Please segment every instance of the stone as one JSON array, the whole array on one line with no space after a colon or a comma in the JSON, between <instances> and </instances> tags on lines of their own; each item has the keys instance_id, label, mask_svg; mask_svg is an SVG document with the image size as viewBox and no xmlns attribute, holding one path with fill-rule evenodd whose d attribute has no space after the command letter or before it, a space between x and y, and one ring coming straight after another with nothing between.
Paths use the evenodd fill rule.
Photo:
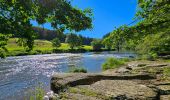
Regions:
<instances>
[{"instance_id":1,"label":"stone","mask_svg":"<svg viewBox=\"0 0 170 100\"><path fill-rule=\"evenodd\" d=\"M131 61L133 62L129 62L125 65L119 68L108 70L104 72L100 73L58 73L52 76L51 83L51 90L54 91L54 94L58 94L57 98L60 97L65 97L67 98L63 100L170 100L170 82L168 79L162 80L161 76L162 78L163 69L166 67L170 66L170 64L168 63L157 61ZM71 87L72 91L68 91ZM75 89L77 89L76 91L75 93Z\"/></svg>"},{"instance_id":2,"label":"stone","mask_svg":"<svg viewBox=\"0 0 170 100\"><path fill-rule=\"evenodd\" d=\"M160 100L170 100L170 95L161 95L160 98Z\"/></svg>"},{"instance_id":3,"label":"stone","mask_svg":"<svg viewBox=\"0 0 170 100\"><path fill-rule=\"evenodd\" d=\"M159 91L160 95L170 95L170 85L159 85L161 86L157 86L157 87Z\"/></svg>"},{"instance_id":4,"label":"stone","mask_svg":"<svg viewBox=\"0 0 170 100\"><path fill-rule=\"evenodd\" d=\"M147 67L164 67L169 65L167 64L151 64L149 65L145 66Z\"/></svg>"},{"instance_id":5,"label":"stone","mask_svg":"<svg viewBox=\"0 0 170 100\"><path fill-rule=\"evenodd\" d=\"M83 88L89 89L93 91L97 91L95 92L106 95L108 97L113 98L113 100L145 100L156 99L157 97L157 93L150 88L144 85L140 84L137 83L137 82L126 80L103 80L96 82L87 87L87 86Z\"/></svg>"},{"instance_id":6,"label":"stone","mask_svg":"<svg viewBox=\"0 0 170 100\"><path fill-rule=\"evenodd\" d=\"M140 64L138 64L137 67L143 67L147 65L148 64L142 63Z\"/></svg>"},{"instance_id":7,"label":"stone","mask_svg":"<svg viewBox=\"0 0 170 100\"><path fill-rule=\"evenodd\" d=\"M121 73L122 74L130 72L129 71L129 69L122 67L124 68L120 68L115 72L117 73Z\"/></svg>"},{"instance_id":8,"label":"stone","mask_svg":"<svg viewBox=\"0 0 170 100\"><path fill-rule=\"evenodd\" d=\"M64 89L65 87L70 86L84 85L88 85L96 82L102 80L130 80L137 79L141 80L154 79L156 78L156 76L147 74L139 75L117 75L117 76L105 74L94 74L90 73L92 74L86 73L87 74L82 73L78 73L72 74L74 73L66 73L60 74L62 73L58 74L53 75L53 76L51 80L51 90L55 92L56 93L57 93Z\"/></svg>"}]
</instances>

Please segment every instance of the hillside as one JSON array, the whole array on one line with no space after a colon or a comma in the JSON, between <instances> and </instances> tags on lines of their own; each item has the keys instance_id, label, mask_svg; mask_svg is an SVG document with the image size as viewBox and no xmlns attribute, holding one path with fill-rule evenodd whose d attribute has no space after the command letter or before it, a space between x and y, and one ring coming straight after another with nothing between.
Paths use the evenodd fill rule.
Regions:
<instances>
[{"instance_id":1,"label":"hillside","mask_svg":"<svg viewBox=\"0 0 170 100\"><path fill-rule=\"evenodd\" d=\"M44 54L53 53L53 49L54 49L51 42L47 40L35 40L34 48L33 51L30 52L30 54ZM24 47L18 45L17 42L17 38L11 38L10 40L9 38L8 45L6 46L8 50L8 51L7 55L10 56L21 55L25 55L29 54L25 51ZM60 52L69 52L70 50L70 48L68 44L66 43L61 43L61 45L58 49L57 51ZM84 45L80 48L75 48L78 49L86 49L84 50L88 51L92 50L92 47L90 46Z\"/></svg>"}]
</instances>

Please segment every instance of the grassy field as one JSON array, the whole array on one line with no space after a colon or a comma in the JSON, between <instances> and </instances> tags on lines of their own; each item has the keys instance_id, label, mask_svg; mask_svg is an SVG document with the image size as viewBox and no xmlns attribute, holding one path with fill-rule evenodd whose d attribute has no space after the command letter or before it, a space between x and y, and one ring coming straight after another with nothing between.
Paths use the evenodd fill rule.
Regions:
<instances>
[{"instance_id":1,"label":"grassy field","mask_svg":"<svg viewBox=\"0 0 170 100\"><path fill-rule=\"evenodd\" d=\"M29 52L29 53L25 51L25 48L21 46L20 47L17 43L17 38L13 38L9 39L7 46L6 46L8 50L7 56L12 56L21 55L36 54L46 54L53 53L53 50L56 48L53 48L52 43L50 41L44 40L35 40L35 43L33 51ZM60 52L69 52L70 50L70 48L68 44L67 43L63 43L60 45L62 46L57 49L59 53ZM80 48L79 49L83 49L87 51L89 51L93 49L91 48L93 47L84 45ZM77 49L79 48L75 48Z\"/></svg>"}]
</instances>

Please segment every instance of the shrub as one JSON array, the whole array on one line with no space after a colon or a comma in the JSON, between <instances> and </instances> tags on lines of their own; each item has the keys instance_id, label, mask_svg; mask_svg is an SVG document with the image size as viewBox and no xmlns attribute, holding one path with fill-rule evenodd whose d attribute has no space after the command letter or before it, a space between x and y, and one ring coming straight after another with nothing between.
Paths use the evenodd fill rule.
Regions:
<instances>
[{"instance_id":1,"label":"shrub","mask_svg":"<svg viewBox=\"0 0 170 100\"><path fill-rule=\"evenodd\" d=\"M70 48L73 49L76 47L78 47L82 46L82 44L81 40L76 34L70 33L71 34L67 34L65 42L69 44Z\"/></svg>"},{"instance_id":2,"label":"shrub","mask_svg":"<svg viewBox=\"0 0 170 100\"><path fill-rule=\"evenodd\" d=\"M158 57L156 53L150 53L148 54L144 54L140 57L144 60L155 61Z\"/></svg>"},{"instance_id":3,"label":"shrub","mask_svg":"<svg viewBox=\"0 0 170 100\"><path fill-rule=\"evenodd\" d=\"M74 73L87 73L87 70L86 69L81 67L82 68L74 67L72 68L71 68L69 72Z\"/></svg>"},{"instance_id":4,"label":"shrub","mask_svg":"<svg viewBox=\"0 0 170 100\"><path fill-rule=\"evenodd\" d=\"M30 100L43 100L45 93L44 89L42 88L42 84L39 85L39 86L34 89L36 90L32 92L34 93L30 96Z\"/></svg>"},{"instance_id":5,"label":"shrub","mask_svg":"<svg viewBox=\"0 0 170 100\"><path fill-rule=\"evenodd\" d=\"M0 51L0 58L6 58L6 54L5 53Z\"/></svg>"},{"instance_id":6,"label":"shrub","mask_svg":"<svg viewBox=\"0 0 170 100\"><path fill-rule=\"evenodd\" d=\"M97 51L101 50L102 46L103 46L101 40L95 40L91 42L92 47L93 45L93 50Z\"/></svg>"},{"instance_id":7,"label":"shrub","mask_svg":"<svg viewBox=\"0 0 170 100\"><path fill-rule=\"evenodd\" d=\"M120 60L125 61L123 62L128 62L133 59L125 58L121 58Z\"/></svg>"},{"instance_id":8,"label":"shrub","mask_svg":"<svg viewBox=\"0 0 170 100\"><path fill-rule=\"evenodd\" d=\"M52 43L53 47L57 48L61 46L60 40L57 38L56 38L52 40Z\"/></svg>"},{"instance_id":9,"label":"shrub","mask_svg":"<svg viewBox=\"0 0 170 100\"><path fill-rule=\"evenodd\" d=\"M103 71L104 70L113 69L119 67L120 65L124 65L125 63L126 62L120 59L112 58L108 58L104 64L102 66Z\"/></svg>"}]
</instances>

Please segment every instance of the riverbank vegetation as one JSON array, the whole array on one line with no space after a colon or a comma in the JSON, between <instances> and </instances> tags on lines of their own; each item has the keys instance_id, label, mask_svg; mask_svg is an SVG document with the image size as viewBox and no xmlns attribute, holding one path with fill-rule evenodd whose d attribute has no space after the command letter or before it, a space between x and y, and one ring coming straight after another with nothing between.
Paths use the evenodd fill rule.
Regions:
<instances>
[{"instance_id":1,"label":"riverbank vegetation","mask_svg":"<svg viewBox=\"0 0 170 100\"><path fill-rule=\"evenodd\" d=\"M106 47L111 47L117 50L118 51L127 50L134 51L143 57L143 58L152 60L157 58L160 56L170 55L170 11L170 5L168 0L156 0L158 1L152 0L138 0L138 7L137 12L135 17L135 21L130 24L131 25L123 25L117 28L113 31L109 33L103 38L103 42Z\"/></svg>"},{"instance_id":2,"label":"riverbank vegetation","mask_svg":"<svg viewBox=\"0 0 170 100\"><path fill-rule=\"evenodd\" d=\"M74 52L74 50L71 50L70 46L68 45L70 44L65 43L61 43L61 46L56 48L51 41L43 40L35 40L34 47L34 49L32 51L28 52L26 51L24 47L18 45L17 42L18 39L16 38L12 38L8 40L8 43L6 47L8 51L6 53L7 56L16 56L23 55L44 54L59 53L61 53ZM92 47L87 45L83 45L78 48L75 48L75 51L76 53L76 50L80 52L82 52L79 50L82 50L83 53L83 49L85 51L92 51Z\"/></svg>"},{"instance_id":3,"label":"riverbank vegetation","mask_svg":"<svg viewBox=\"0 0 170 100\"><path fill-rule=\"evenodd\" d=\"M131 61L130 59L126 58L121 58L119 59L115 58L111 57L113 58L109 58L103 63L102 67L102 71L103 69L104 71L110 69L114 69L122 66L123 65L127 64L125 63Z\"/></svg>"},{"instance_id":4,"label":"riverbank vegetation","mask_svg":"<svg viewBox=\"0 0 170 100\"><path fill-rule=\"evenodd\" d=\"M81 67L74 67L70 69L69 72L72 73L87 73L87 70L85 68Z\"/></svg>"},{"instance_id":5,"label":"riverbank vegetation","mask_svg":"<svg viewBox=\"0 0 170 100\"><path fill-rule=\"evenodd\" d=\"M159 1L151 0L138 0L138 6L136 14L134 17L135 21L127 25L123 25L115 29L104 36L102 40L85 37L81 35L77 35L74 33L84 30L92 28L92 19L93 15L91 9L87 9L81 10L72 6L70 1L58 1L49 0L48 2L44 1L35 1L27 0L29 1L24 3L20 1L0 1L0 21L2 22L0 26L0 56L5 57L6 52L8 56L29 54L52 53L53 51L58 52L64 52L91 51L89 50L99 51L103 48L108 50L125 51L133 51L142 56L141 57L146 59L153 60L161 56L170 55L170 37L169 33L170 29L170 12L169 14L170 5L168 0L157 0ZM41 25L48 23L55 29L53 30L48 30L43 28L32 26L31 21L34 21ZM15 44L9 44L8 40L13 37L18 38L17 42L21 47L15 46ZM50 41L55 39L55 43L53 40L53 45L56 49L54 51ZM48 40L49 41L40 42L39 43L40 39ZM67 29L68 34L64 33ZM56 42L56 37L58 39ZM17 11L17 15L15 14ZM61 5L63 6L56 6ZM88 45L90 46L83 46ZM64 9L67 8L67 10Z\"/></svg>"}]
</instances>

